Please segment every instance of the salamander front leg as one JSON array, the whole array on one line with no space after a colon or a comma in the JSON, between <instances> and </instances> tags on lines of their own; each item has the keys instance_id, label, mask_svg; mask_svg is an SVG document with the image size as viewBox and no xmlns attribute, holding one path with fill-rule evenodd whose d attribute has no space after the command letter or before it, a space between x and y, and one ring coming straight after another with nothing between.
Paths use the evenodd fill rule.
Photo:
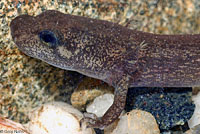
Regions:
<instances>
[{"instance_id":1,"label":"salamander front leg","mask_svg":"<svg viewBox=\"0 0 200 134\"><path fill-rule=\"evenodd\" d=\"M118 84L120 85L116 87L114 95L115 95L113 104L111 106L101 118L97 118L96 115L92 114L85 114L85 116L83 120L81 121L86 121L88 123L87 127L96 128L104 129L105 127L109 125L113 122L119 117L125 106L126 101L126 97L128 89L128 84L125 83L124 80L121 80Z\"/></svg>"}]
</instances>

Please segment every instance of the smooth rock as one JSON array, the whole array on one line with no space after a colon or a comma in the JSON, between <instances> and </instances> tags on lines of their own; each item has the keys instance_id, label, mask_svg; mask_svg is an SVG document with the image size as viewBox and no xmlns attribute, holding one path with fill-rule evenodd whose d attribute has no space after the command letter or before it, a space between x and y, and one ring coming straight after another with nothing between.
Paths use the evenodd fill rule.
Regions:
<instances>
[{"instance_id":1,"label":"smooth rock","mask_svg":"<svg viewBox=\"0 0 200 134\"><path fill-rule=\"evenodd\" d=\"M120 117L120 119L116 127L112 130L111 131L109 127L105 129L105 134L160 134L160 129L159 131L158 125L154 117L148 112L140 110L133 110L129 112Z\"/></svg>"},{"instance_id":2,"label":"smooth rock","mask_svg":"<svg viewBox=\"0 0 200 134\"><path fill-rule=\"evenodd\" d=\"M109 108L112 104L114 100L114 95L112 94L105 94L100 96L99 96L95 98L93 102L88 106L87 106L86 110L88 113L92 113L96 115L98 116L96 117L102 117L104 114Z\"/></svg>"},{"instance_id":3,"label":"smooth rock","mask_svg":"<svg viewBox=\"0 0 200 134\"><path fill-rule=\"evenodd\" d=\"M85 77L72 94L71 97L71 102L72 106L80 110L85 110L86 104L92 101L98 96L102 95L106 93L112 93L114 92L114 88L106 83L99 80L87 77Z\"/></svg>"},{"instance_id":4,"label":"smooth rock","mask_svg":"<svg viewBox=\"0 0 200 134\"><path fill-rule=\"evenodd\" d=\"M37 108L29 114L30 118L30 121L27 126L31 133L32 134L64 134L62 133L69 134L93 134L95 133L93 129L89 128L87 130L85 125L83 125L82 129L80 126L80 120L81 120L83 116L81 112L74 108L72 106L62 102L52 102L43 105Z\"/></svg>"},{"instance_id":5,"label":"smooth rock","mask_svg":"<svg viewBox=\"0 0 200 134\"><path fill-rule=\"evenodd\" d=\"M183 134L200 134L200 124L192 128Z\"/></svg>"},{"instance_id":6,"label":"smooth rock","mask_svg":"<svg viewBox=\"0 0 200 134\"><path fill-rule=\"evenodd\" d=\"M194 102L195 106L195 110L191 118L188 122L189 127L192 128L197 125L200 124L200 91L197 95L192 97L192 99Z\"/></svg>"}]
</instances>

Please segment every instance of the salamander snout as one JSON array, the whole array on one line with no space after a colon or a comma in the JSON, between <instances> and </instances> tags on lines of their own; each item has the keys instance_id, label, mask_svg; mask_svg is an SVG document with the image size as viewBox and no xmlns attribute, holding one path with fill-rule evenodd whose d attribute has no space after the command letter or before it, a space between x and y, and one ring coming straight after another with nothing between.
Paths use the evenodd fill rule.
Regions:
<instances>
[{"instance_id":1,"label":"salamander snout","mask_svg":"<svg viewBox=\"0 0 200 134\"><path fill-rule=\"evenodd\" d=\"M14 40L18 37L23 35L27 34L27 29L30 29L33 23L34 23L33 19L34 20L32 16L26 15L23 15L19 16L12 20L10 24L11 31L11 35Z\"/></svg>"}]
</instances>

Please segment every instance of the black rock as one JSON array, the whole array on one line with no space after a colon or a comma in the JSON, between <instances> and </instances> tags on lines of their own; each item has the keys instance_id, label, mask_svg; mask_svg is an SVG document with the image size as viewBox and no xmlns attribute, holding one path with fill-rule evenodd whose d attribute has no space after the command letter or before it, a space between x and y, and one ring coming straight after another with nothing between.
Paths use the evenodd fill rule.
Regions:
<instances>
[{"instance_id":1,"label":"black rock","mask_svg":"<svg viewBox=\"0 0 200 134\"><path fill-rule=\"evenodd\" d=\"M126 111L129 111L133 109L140 109L149 112L154 116L158 123L161 130L162 131L168 130L177 126L183 125L190 119L193 114L195 106L192 101L191 96L192 98L192 88L146 88L142 87L144 88L135 88L129 89L127 97Z\"/></svg>"}]
</instances>

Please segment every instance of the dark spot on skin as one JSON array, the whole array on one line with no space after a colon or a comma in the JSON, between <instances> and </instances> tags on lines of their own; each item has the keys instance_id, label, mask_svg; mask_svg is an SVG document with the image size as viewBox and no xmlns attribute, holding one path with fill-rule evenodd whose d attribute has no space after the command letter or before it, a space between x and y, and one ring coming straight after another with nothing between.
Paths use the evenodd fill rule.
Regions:
<instances>
[{"instance_id":1,"label":"dark spot on skin","mask_svg":"<svg viewBox=\"0 0 200 134\"><path fill-rule=\"evenodd\" d=\"M58 43L58 39L54 33L54 32L47 30L43 30L45 31L41 31L39 34L39 37L43 44L44 43L50 45L50 47L55 47Z\"/></svg>"}]
</instances>

